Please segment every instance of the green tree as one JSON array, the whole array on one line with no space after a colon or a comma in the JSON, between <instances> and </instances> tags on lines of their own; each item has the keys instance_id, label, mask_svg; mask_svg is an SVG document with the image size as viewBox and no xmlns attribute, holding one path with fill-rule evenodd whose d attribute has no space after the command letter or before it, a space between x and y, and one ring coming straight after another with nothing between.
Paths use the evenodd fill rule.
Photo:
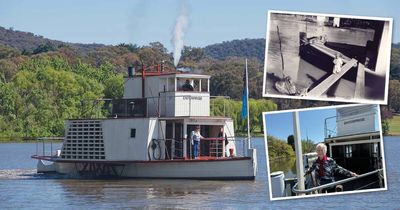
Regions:
<instances>
[{"instance_id":1,"label":"green tree","mask_svg":"<svg viewBox=\"0 0 400 210\"><path fill-rule=\"evenodd\" d=\"M268 135L267 137L268 151L269 160L272 161L278 158L287 158L292 157L294 156L294 152L290 145L289 145L283 140L281 140L273 136Z\"/></svg>"},{"instance_id":2,"label":"green tree","mask_svg":"<svg viewBox=\"0 0 400 210\"><path fill-rule=\"evenodd\" d=\"M291 146L293 150L294 151L295 151L294 138L294 136L293 135L289 135L287 138L287 144Z\"/></svg>"},{"instance_id":3,"label":"green tree","mask_svg":"<svg viewBox=\"0 0 400 210\"><path fill-rule=\"evenodd\" d=\"M20 55L20 54L19 50L2 44L0 44L0 59L4 59L14 57Z\"/></svg>"},{"instance_id":4,"label":"green tree","mask_svg":"<svg viewBox=\"0 0 400 210\"><path fill-rule=\"evenodd\" d=\"M104 83L104 95L106 98L117 99L121 98L123 97L124 85L123 87L124 82L122 74L118 74L107 78Z\"/></svg>"},{"instance_id":5,"label":"green tree","mask_svg":"<svg viewBox=\"0 0 400 210\"><path fill-rule=\"evenodd\" d=\"M234 123L235 128L237 132L245 132L247 127L247 120L242 119L241 115L242 107L242 102L238 101L225 99L222 97L218 97L218 98L211 100L211 116L224 116L232 118ZM249 111L251 128L251 132L256 132L254 131L262 132L263 126L262 112L264 112L276 110L276 105L272 101L263 99L258 100L252 99L249 102Z\"/></svg>"},{"instance_id":6,"label":"green tree","mask_svg":"<svg viewBox=\"0 0 400 210\"><path fill-rule=\"evenodd\" d=\"M388 96L389 104L388 102L390 109L391 109L397 112L399 112L400 110L400 81L398 80L390 80L389 85L389 91Z\"/></svg>"},{"instance_id":7,"label":"green tree","mask_svg":"<svg viewBox=\"0 0 400 210\"><path fill-rule=\"evenodd\" d=\"M303 154L313 152L315 151L315 145L313 141L308 139L304 140L302 140L302 150Z\"/></svg>"},{"instance_id":8,"label":"green tree","mask_svg":"<svg viewBox=\"0 0 400 210\"><path fill-rule=\"evenodd\" d=\"M96 81L71 72L70 68L66 68L68 71L61 70L60 67L46 58L44 60L38 59L30 60L28 64L23 65L22 69L16 74L11 83L2 86L2 101L8 106L1 110L7 110L7 113L2 113L2 117L9 119L9 125L6 130L0 131L0 135L14 135L30 137L47 136L62 136L64 133L64 120L70 118L91 117L98 116L100 113L101 104L94 104L85 101L92 101L103 97L103 86ZM12 97L12 103L9 102Z\"/></svg>"},{"instance_id":9,"label":"green tree","mask_svg":"<svg viewBox=\"0 0 400 210\"><path fill-rule=\"evenodd\" d=\"M18 68L16 64L10 60L8 59L0 59L0 81L9 82L10 82L17 72L17 68Z\"/></svg>"},{"instance_id":10,"label":"green tree","mask_svg":"<svg viewBox=\"0 0 400 210\"><path fill-rule=\"evenodd\" d=\"M391 55L390 68L390 78L393 79L400 79L400 48L392 47Z\"/></svg>"}]
</instances>

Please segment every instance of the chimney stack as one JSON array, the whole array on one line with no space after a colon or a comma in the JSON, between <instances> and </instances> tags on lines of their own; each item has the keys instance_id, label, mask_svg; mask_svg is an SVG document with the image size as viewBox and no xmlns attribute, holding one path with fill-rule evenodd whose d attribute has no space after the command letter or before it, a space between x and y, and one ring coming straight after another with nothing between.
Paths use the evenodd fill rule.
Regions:
<instances>
[{"instance_id":1,"label":"chimney stack","mask_svg":"<svg viewBox=\"0 0 400 210\"><path fill-rule=\"evenodd\" d=\"M128 77L130 77L130 78L134 76L135 72L135 69L131 66L129 67L128 68Z\"/></svg>"}]
</instances>

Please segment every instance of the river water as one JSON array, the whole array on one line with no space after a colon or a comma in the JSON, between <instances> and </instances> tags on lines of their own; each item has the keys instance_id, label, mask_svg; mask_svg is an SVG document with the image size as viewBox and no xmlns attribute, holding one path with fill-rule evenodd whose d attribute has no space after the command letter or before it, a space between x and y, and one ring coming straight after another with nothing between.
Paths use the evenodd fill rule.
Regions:
<instances>
[{"instance_id":1,"label":"river water","mask_svg":"<svg viewBox=\"0 0 400 210\"><path fill-rule=\"evenodd\" d=\"M0 209L82 209L119 209L123 208L156 209L174 208L185 209L201 208L210 209L324 209L329 207L335 209L361 209L369 208L378 209L400 209L400 165L397 161L400 157L400 137L386 137L384 141L388 179L388 191L318 197L279 201L269 201L264 143L263 138L257 138L253 140L253 145L257 150L259 170L255 181L209 181L187 180L154 180L134 179L112 180L92 180L64 179L56 175L36 175L36 161L30 159L30 155L36 152L36 145L32 143L10 143L0 144Z\"/></svg>"}]
</instances>

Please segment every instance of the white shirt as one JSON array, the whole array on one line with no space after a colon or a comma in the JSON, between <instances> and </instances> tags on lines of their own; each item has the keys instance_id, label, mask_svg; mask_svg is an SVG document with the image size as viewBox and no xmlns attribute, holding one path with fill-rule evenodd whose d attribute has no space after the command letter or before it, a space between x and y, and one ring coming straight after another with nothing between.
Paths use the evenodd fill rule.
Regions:
<instances>
[{"instance_id":1,"label":"white shirt","mask_svg":"<svg viewBox=\"0 0 400 210\"><path fill-rule=\"evenodd\" d=\"M191 135L191 139L194 141L200 141L200 138L203 138L200 133L200 131L195 132L197 131L192 131Z\"/></svg>"}]
</instances>

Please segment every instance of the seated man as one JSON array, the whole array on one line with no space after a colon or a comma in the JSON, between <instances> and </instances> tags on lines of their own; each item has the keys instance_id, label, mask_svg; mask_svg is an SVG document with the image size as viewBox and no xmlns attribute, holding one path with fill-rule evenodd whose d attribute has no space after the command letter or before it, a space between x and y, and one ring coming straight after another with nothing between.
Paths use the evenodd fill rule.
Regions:
<instances>
[{"instance_id":1,"label":"seated man","mask_svg":"<svg viewBox=\"0 0 400 210\"><path fill-rule=\"evenodd\" d=\"M191 85L189 80L186 80L184 85L182 86L182 90L185 91L193 91L194 89L192 85Z\"/></svg>"}]
</instances>

